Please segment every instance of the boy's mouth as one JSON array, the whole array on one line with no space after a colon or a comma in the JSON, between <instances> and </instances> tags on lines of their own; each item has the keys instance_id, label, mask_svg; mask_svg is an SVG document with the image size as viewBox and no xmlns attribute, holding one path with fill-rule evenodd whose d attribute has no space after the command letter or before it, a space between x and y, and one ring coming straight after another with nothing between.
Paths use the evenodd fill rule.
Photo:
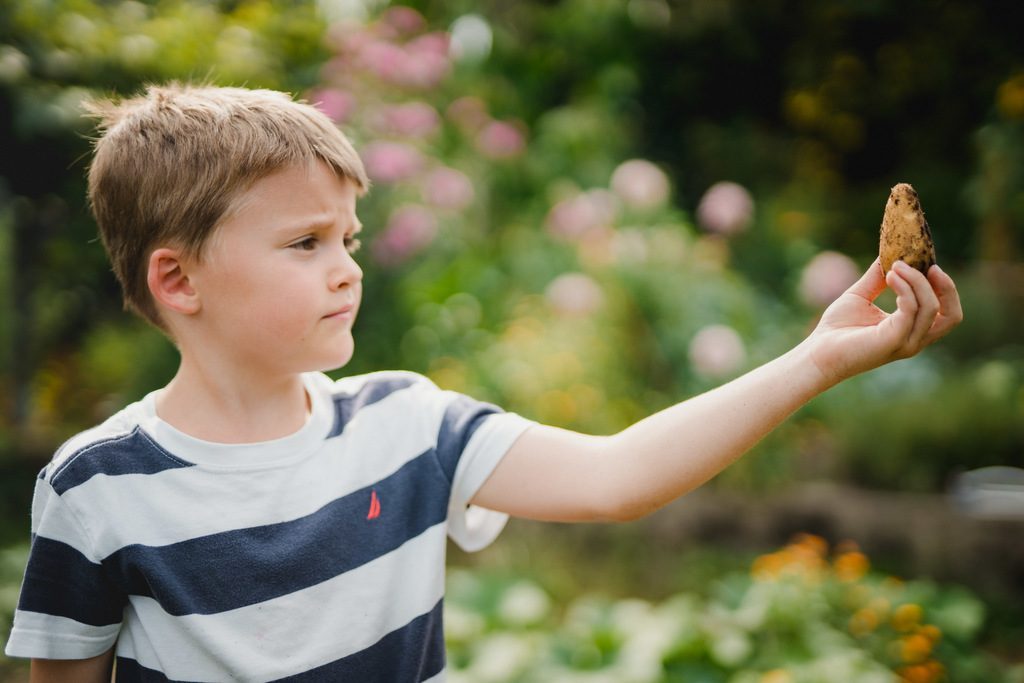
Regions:
<instances>
[{"instance_id":1,"label":"boy's mouth","mask_svg":"<svg viewBox=\"0 0 1024 683\"><path fill-rule=\"evenodd\" d=\"M355 309L355 304L349 304L335 311L324 316L325 319L341 319L354 317Z\"/></svg>"}]
</instances>

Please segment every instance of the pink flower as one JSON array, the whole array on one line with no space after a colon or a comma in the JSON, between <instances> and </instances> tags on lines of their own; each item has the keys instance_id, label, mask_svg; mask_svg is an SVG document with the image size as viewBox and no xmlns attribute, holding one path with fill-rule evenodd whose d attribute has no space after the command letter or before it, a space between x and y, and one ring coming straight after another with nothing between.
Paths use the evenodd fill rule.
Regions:
<instances>
[{"instance_id":1,"label":"pink flower","mask_svg":"<svg viewBox=\"0 0 1024 683\"><path fill-rule=\"evenodd\" d=\"M603 303L604 297L600 286L590 277L581 273L568 273L559 276L552 281L545 290L545 296L548 302L557 313L570 316L585 316L596 312Z\"/></svg>"},{"instance_id":2,"label":"pink flower","mask_svg":"<svg viewBox=\"0 0 1024 683\"><path fill-rule=\"evenodd\" d=\"M825 251L816 255L805 267L802 273L799 285L800 298L810 306L823 308L829 305L861 277L860 269L850 257L836 251Z\"/></svg>"},{"instance_id":3,"label":"pink flower","mask_svg":"<svg viewBox=\"0 0 1024 683\"><path fill-rule=\"evenodd\" d=\"M372 245L372 254L376 262L386 267L393 267L401 264L430 244L436 236L438 228L437 220L434 214L425 207L418 205L406 205L393 212L389 218L386 228L377 236Z\"/></svg>"},{"instance_id":4,"label":"pink flower","mask_svg":"<svg viewBox=\"0 0 1024 683\"><path fill-rule=\"evenodd\" d=\"M699 330L690 343L688 350L691 365L698 374L707 378L719 379L735 373L745 361L746 355L745 348L741 338L733 328L725 325L710 325Z\"/></svg>"},{"instance_id":5,"label":"pink flower","mask_svg":"<svg viewBox=\"0 0 1024 683\"><path fill-rule=\"evenodd\" d=\"M436 110L428 104L419 101L415 101L399 105L388 107L379 112L379 117L376 125L383 133L404 137L421 138L426 137L436 132L440 124L440 118Z\"/></svg>"},{"instance_id":6,"label":"pink flower","mask_svg":"<svg viewBox=\"0 0 1024 683\"><path fill-rule=\"evenodd\" d=\"M450 38L447 33L441 32L433 32L422 35L406 44L409 53L419 56L430 54L442 57L446 57L449 52L449 48Z\"/></svg>"},{"instance_id":7,"label":"pink flower","mask_svg":"<svg viewBox=\"0 0 1024 683\"><path fill-rule=\"evenodd\" d=\"M608 192L600 190L592 190L586 193L581 193L557 203L549 212L546 219L547 230L554 236L569 240L581 239L590 233L613 222L615 217L615 202Z\"/></svg>"},{"instance_id":8,"label":"pink flower","mask_svg":"<svg viewBox=\"0 0 1024 683\"><path fill-rule=\"evenodd\" d=\"M423 165L423 157L416 149L404 143L385 141L377 141L369 143L363 150L362 157L368 173L373 180L385 183L393 183L408 179L420 171Z\"/></svg>"},{"instance_id":9,"label":"pink flower","mask_svg":"<svg viewBox=\"0 0 1024 683\"><path fill-rule=\"evenodd\" d=\"M697 219L701 226L709 232L724 235L736 234L746 229L752 220L754 207L753 199L747 190L739 184L731 182L719 182L709 188L700 201L697 210Z\"/></svg>"},{"instance_id":10,"label":"pink flower","mask_svg":"<svg viewBox=\"0 0 1024 683\"><path fill-rule=\"evenodd\" d=\"M344 122L355 109L355 100L351 94L337 89L327 88L310 92L305 98L336 123Z\"/></svg>"},{"instance_id":11,"label":"pink flower","mask_svg":"<svg viewBox=\"0 0 1024 683\"><path fill-rule=\"evenodd\" d=\"M374 40L361 22L353 20L341 20L331 23L327 28L324 39L327 46L336 52L357 52L369 41Z\"/></svg>"},{"instance_id":12,"label":"pink flower","mask_svg":"<svg viewBox=\"0 0 1024 683\"><path fill-rule=\"evenodd\" d=\"M400 65L391 79L395 84L410 88L427 89L437 86L450 71L451 64L448 54L448 36L442 33L429 33L416 38L405 45Z\"/></svg>"},{"instance_id":13,"label":"pink flower","mask_svg":"<svg viewBox=\"0 0 1024 683\"><path fill-rule=\"evenodd\" d=\"M505 159L515 157L522 153L525 147L525 137L520 127L512 123L503 121L490 121L479 133L476 141L478 149L486 156L493 159Z\"/></svg>"},{"instance_id":14,"label":"pink flower","mask_svg":"<svg viewBox=\"0 0 1024 683\"><path fill-rule=\"evenodd\" d=\"M449 167L440 167L430 172L425 181L423 188L423 198L429 204L444 209L459 210L463 209L473 201L475 193L472 181L462 172Z\"/></svg>"},{"instance_id":15,"label":"pink flower","mask_svg":"<svg viewBox=\"0 0 1024 683\"><path fill-rule=\"evenodd\" d=\"M446 111L446 117L466 132L475 132L481 129L489 120L486 104L480 98L473 96L463 96L451 103Z\"/></svg>"},{"instance_id":16,"label":"pink flower","mask_svg":"<svg viewBox=\"0 0 1024 683\"><path fill-rule=\"evenodd\" d=\"M381 22L385 25L393 29L399 36L406 36L415 34L423 30L426 26L426 22L423 16L416 10L408 7L400 6L396 6L385 11L381 17Z\"/></svg>"},{"instance_id":17,"label":"pink flower","mask_svg":"<svg viewBox=\"0 0 1024 683\"><path fill-rule=\"evenodd\" d=\"M367 71L383 81L389 83L394 83L400 80L400 75L406 67L407 59L405 52L402 48L384 40L371 39L359 46L356 58L357 66Z\"/></svg>"},{"instance_id":18,"label":"pink flower","mask_svg":"<svg viewBox=\"0 0 1024 683\"><path fill-rule=\"evenodd\" d=\"M651 209L662 205L667 201L669 194L669 184L667 176L654 164L642 159L635 159L624 162L615 169L611 179L611 188L628 206L638 209Z\"/></svg>"}]
</instances>

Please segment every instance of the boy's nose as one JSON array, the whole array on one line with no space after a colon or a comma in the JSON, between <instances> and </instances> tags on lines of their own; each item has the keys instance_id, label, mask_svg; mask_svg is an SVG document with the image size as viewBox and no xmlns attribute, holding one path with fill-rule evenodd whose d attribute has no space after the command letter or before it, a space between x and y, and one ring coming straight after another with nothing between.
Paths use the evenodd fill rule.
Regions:
<instances>
[{"instance_id":1,"label":"boy's nose","mask_svg":"<svg viewBox=\"0 0 1024 683\"><path fill-rule=\"evenodd\" d=\"M363 273L361 268L347 249L342 249L331 273L331 284L333 288L338 289L348 285L355 285L362 281Z\"/></svg>"}]
</instances>

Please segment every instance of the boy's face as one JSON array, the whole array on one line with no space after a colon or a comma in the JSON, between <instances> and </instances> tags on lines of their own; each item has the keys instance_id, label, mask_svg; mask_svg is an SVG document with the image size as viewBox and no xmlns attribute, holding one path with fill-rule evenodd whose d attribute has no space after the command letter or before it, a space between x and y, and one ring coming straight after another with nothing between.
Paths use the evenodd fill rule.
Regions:
<instances>
[{"instance_id":1,"label":"boy's face","mask_svg":"<svg viewBox=\"0 0 1024 683\"><path fill-rule=\"evenodd\" d=\"M236 208L216 229L205 249L202 260L190 267L190 280L199 293L201 307L195 318L203 328L202 343L217 345L219 353L250 370L275 373L290 373L338 368L349 361L355 348L351 330L360 304L362 272L352 256L361 227L355 212L357 188L350 180L337 176L328 166L319 162L311 171L304 167L286 168L259 180L236 202Z\"/></svg>"}]
</instances>

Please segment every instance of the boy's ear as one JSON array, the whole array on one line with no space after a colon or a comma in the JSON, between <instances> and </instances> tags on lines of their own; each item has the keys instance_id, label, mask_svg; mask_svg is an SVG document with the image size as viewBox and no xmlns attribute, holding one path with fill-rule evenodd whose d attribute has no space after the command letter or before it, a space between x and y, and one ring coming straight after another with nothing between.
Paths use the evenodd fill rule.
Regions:
<instances>
[{"instance_id":1,"label":"boy's ear","mask_svg":"<svg viewBox=\"0 0 1024 683\"><path fill-rule=\"evenodd\" d=\"M151 253L148 262L147 283L150 291L155 300L170 309L184 315L192 315L200 310L200 300L197 292L190 282L186 268L186 261L181 252L170 248L158 248Z\"/></svg>"}]
</instances>

